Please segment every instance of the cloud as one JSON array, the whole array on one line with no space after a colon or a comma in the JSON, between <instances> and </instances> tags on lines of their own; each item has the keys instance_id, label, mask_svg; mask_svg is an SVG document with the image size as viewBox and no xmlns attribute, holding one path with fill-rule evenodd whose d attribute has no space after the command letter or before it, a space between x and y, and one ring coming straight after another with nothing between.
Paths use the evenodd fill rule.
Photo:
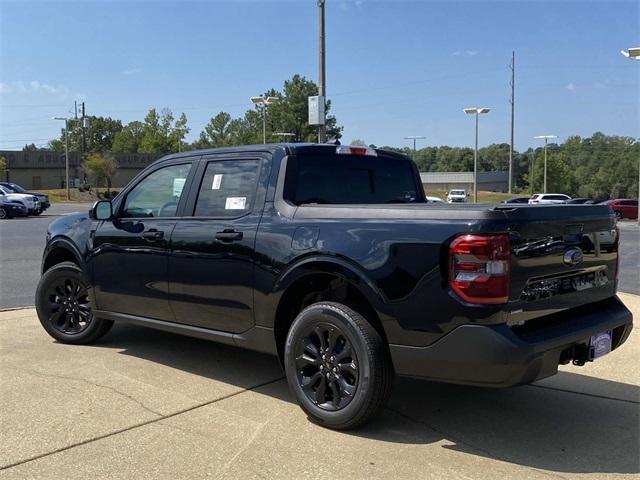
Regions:
<instances>
[{"instance_id":1,"label":"cloud","mask_svg":"<svg viewBox=\"0 0 640 480\"><path fill-rule=\"evenodd\" d=\"M357 9L361 9L365 3L364 0L347 0L343 1L338 4L339 8L343 11L350 10L351 6L355 6Z\"/></svg>"},{"instance_id":2,"label":"cloud","mask_svg":"<svg viewBox=\"0 0 640 480\"><path fill-rule=\"evenodd\" d=\"M576 87L574 83L572 82L571 82L566 86L567 90L571 91L575 91Z\"/></svg>"},{"instance_id":3,"label":"cloud","mask_svg":"<svg viewBox=\"0 0 640 480\"><path fill-rule=\"evenodd\" d=\"M77 97L79 94L72 92L71 89L65 86L55 86L39 80L32 80L28 82L20 81L14 81L6 83L0 83L0 94L24 94L35 93L55 96L56 97L62 99L69 96L73 96Z\"/></svg>"},{"instance_id":4,"label":"cloud","mask_svg":"<svg viewBox=\"0 0 640 480\"><path fill-rule=\"evenodd\" d=\"M475 56L479 54L479 51L475 50L458 50L453 52L451 55L454 56L460 56L465 55L463 56L471 57Z\"/></svg>"},{"instance_id":5,"label":"cloud","mask_svg":"<svg viewBox=\"0 0 640 480\"><path fill-rule=\"evenodd\" d=\"M142 72L142 69L140 68L133 68L125 70L124 69L121 73L122 75L126 75L127 76L137 74Z\"/></svg>"}]
</instances>

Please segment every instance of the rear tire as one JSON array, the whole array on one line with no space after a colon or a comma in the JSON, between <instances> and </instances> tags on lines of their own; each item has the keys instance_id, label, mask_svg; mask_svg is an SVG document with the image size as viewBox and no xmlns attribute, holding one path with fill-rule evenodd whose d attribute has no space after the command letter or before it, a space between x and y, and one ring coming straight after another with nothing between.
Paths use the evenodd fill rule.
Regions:
<instances>
[{"instance_id":1,"label":"rear tire","mask_svg":"<svg viewBox=\"0 0 640 480\"><path fill-rule=\"evenodd\" d=\"M388 348L380 334L359 313L344 305L332 302L318 302L304 309L295 319L287 335L284 356L285 370L289 386L301 407L312 421L328 428L342 430L355 428L369 421L383 410L391 394L394 372Z\"/></svg>"},{"instance_id":2,"label":"rear tire","mask_svg":"<svg viewBox=\"0 0 640 480\"><path fill-rule=\"evenodd\" d=\"M43 274L38 285L36 293L36 308L39 319L43 327L48 334L59 342L70 344L89 344L103 336L111 329L113 322L108 320L100 319L93 316L88 291L88 283L81 269L74 262L63 262L54 266Z\"/></svg>"},{"instance_id":3,"label":"rear tire","mask_svg":"<svg viewBox=\"0 0 640 480\"><path fill-rule=\"evenodd\" d=\"M11 219L12 217L10 213L3 207L0 207L0 219Z\"/></svg>"},{"instance_id":4,"label":"rear tire","mask_svg":"<svg viewBox=\"0 0 640 480\"><path fill-rule=\"evenodd\" d=\"M622 213L618 211L615 211L615 215L617 220L622 220L623 216L622 218Z\"/></svg>"}]
</instances>

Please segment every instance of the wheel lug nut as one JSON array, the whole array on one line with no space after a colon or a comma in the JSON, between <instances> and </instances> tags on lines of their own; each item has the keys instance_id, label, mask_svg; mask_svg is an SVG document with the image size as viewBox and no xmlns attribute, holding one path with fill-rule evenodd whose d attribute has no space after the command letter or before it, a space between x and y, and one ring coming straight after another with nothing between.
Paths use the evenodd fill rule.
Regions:
<instances>
[{"instance_id":1,"label":"wheel lug nut","mask_svg":"<svg viewBox=\"0 0 640 480\"><path fill-rule=\"evenodd\" d=\"M337 373L338 371L337 367L334 367L333 370L334 373Z\"/></svg>"},{"instance_id":2,"label":"wheel lug nut","mask_svg":"<svg viewBox=\"0 0 640 480\"><path fill-rule=\"evenodd\" d=\"M331 356L330 359L331 362L334 362L335 361L335 357L333 356Z\"/></svg>"},{"instance_id":3,"label":"wheel lug nut","mask_svg":"<svg viewBox=\"0 0 640 480\"><path fill-rule=\"evenodd\" d=\"M331 376L330 372L329 374L328 372L326 375L326 379L327 377L329 379Z\"/></svg>"}]
</instances>

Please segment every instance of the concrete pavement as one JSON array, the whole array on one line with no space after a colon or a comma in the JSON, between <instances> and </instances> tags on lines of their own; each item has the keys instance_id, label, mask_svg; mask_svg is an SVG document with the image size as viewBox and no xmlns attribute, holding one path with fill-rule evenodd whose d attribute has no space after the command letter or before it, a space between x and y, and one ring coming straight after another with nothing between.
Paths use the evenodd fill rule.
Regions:
<instances>
[{"instance_id":1,"label":"concrete pavement","mask_svg":"<svg viewBox=\"0 0 640 480\"><path fill-rule=\"evenodd\" d=\"M640 335L636 329L623 347L598 361L581 368L566 366L559 375L533 385L505 390L492 390L399 379L389 406L381 418L356 432L336 433L311 424L291 399L276 358L212 343L126 325L117 325L98 345L70 346L54 343L41 328L32 309L0 312L0 478L68 478L149 479L214 478L479 478L637 478L640 468L640 366ZM640 297L621 294L622 298L640 319Z\"/></svg>"}]
</instances>

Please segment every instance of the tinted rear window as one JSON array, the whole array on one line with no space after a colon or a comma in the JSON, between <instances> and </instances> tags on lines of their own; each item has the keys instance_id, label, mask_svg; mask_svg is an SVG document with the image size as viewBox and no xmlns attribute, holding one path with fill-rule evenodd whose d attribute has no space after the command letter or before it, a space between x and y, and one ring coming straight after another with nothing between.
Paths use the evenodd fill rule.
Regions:
<instances>
[{"instance_id":1,"label":"tinted rear window","mask_svg":"<svg viewBox=\"0 0 640 480\"><path fill-rule=\"evenodd\" d=\"M373 204L400 203L421 201L422 192L417 189L423 187L416 180L411 161L382 156L334 155L311 155L305 154L288 159L284 198L297 205L313 203L322 204Z\"/></svg>"}]
</instances>

